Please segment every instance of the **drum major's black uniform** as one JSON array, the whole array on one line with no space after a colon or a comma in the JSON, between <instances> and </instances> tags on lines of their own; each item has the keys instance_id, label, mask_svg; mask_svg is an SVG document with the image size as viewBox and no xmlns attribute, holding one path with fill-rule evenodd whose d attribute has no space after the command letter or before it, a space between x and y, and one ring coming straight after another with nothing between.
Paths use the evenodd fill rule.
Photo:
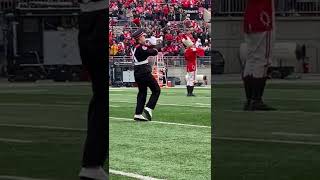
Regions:
<instances>
[{"instance_id":1,"label":"drum major's black uniform","mask_svg":"<svg viewBox=\"0 0 320 180\"><path fill-rule=\"evenodd\" d=\"M153 46L145 45L145 39L143 29L139 29L131 35L137 41L137 45L132 49L132 55L134 63L134 75L139 91L137 97L137 103L135 113L134 120L140 121L144 121L151 120L152 116L152 112L157 104L158 99L160 95L160 88L156 80L152 74L152 68L148 61L148 56L157 56L158 52ZM148 86L152 92L152 93L148 102L145 106L147 94L147 90Z\"/></svg>"}]
</instances>

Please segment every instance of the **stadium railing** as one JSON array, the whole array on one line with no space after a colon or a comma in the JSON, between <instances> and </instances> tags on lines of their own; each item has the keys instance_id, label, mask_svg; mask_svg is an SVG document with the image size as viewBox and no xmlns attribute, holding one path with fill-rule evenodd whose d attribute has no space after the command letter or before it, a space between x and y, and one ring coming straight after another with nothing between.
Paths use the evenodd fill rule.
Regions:
<instances>
[{"instance_id":1,"label":"stadium railing","mask_svg":"<svg viewBox=\"0 0 320 180\"><path fill-rule=\"evenodd\" d=\"M295 15L319 15L320 13L320 1L318 0L282 0L278 1L275 1L276 13L278 15L286 16ZM246 6L246 0L214 0L214 14L217 16L239 16L243 14Z\"/></svg>"},{"instance_id":2,"label":"stadium railing","mask_svg":"<svg viewBox=\"0 0 320 180\"><path fill-rule=\"evenodd\" d=\"M185 58L182 56L165 56L163 57L164 61L168 67L185 67L186 65ZM197 63L198 67L207 68L205 67L210 67L211 63L211 57L209 56L203 56L205 57L200 57L197 59ZM109 56L109 63L118 62L132 62L132 57L130 56Z\"/></svg>"}]
</instances>

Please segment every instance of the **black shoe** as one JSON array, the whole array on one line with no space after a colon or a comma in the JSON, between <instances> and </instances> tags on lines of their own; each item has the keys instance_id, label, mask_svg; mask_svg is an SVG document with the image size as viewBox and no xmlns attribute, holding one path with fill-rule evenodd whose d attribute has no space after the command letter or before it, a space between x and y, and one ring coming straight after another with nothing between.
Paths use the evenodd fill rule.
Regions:
<instances>
[{"instance_id":1,"label":"black shoe","mask_svg":"<svg viewBox=\"0 0 320 180\"><path fill-rule=\"evenodd\" d=\"M146 119L150 121L152 120L152 116L149 112L149 110L148 112L145 108L144 111L143 111L146 116Z\"/></svg>"},{"instance_id":2,"label":"black shoe","mask_svg":"<svg viewBox=\"0 0 320 180\"><path fill-rule=\"evenodd\" d=\"M261 101L255 101L251 103L249 109L249 110L256 111L273 111L278 110L274 108L265 104Z\"/></svg>"}]
</instances>

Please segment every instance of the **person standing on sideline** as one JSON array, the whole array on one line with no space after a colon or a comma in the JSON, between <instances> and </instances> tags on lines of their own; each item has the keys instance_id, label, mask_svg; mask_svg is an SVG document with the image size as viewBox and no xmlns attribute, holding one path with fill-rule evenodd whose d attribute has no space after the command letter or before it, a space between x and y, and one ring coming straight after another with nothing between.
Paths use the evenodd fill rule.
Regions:
<instances>
[{"instance_id":1,"label":"person standing on sideline","mask_svg":"<svg viewBox=\"0 0 320 180\"><path fill-rule=\"evenodd\" d=\"M133 33L132 36L136 41L136 46L132 49L132 53L134 64L134 74L135 80L138 86L139 91L137 97L137 102L136 109L134 117L134 120L139 121L151 121L152 117L152 112L156 105L161 92L160 87L157 81L152 74L152 68L149 64L148 59L149 56L155 56L159 53L154 47L156 44L156 38L150 39L151 46L146 44L146 40L143 29L139 29ZM152 93L148 102L144 108L146 101L147 94L147 90L148 86L152 92ZM144 111L145 117L143 114Z\"/></svg>"},{"instance_id":2,"label":"person standing on sideline","mask_svg":"<svg viewBox=\"0 0 320 180\"><path fill-rule=\"evenodd\" d=\"M186 69L187 71L186 82L187 80L187 95L188 97L195 96L193 93L195 83L196 79L197 61L197 57L200 56L204 56L205 52L204 49L200 48L196 48L196 47L192 41L188 36L185 36L182 40L182 42L184 45L186 49L184 53L184 55L187 65Z\"/></svg>"},{"instance_id":3,"label":"person standing on sideline","mask_svg":"<svg viewBox=\"0 0 320 180\"><path fill-rule=\"evenodd\" d=\"M244 111L269 110L275 110L275 109L265 104L262 99L267 79L267 72L268 68L271 64L272 57L273 39L273 32L275 25L274 4L274 0L248 0L246 10L244 16L244 25L245 41L247 45L247 51L245 63L243 72L242 76L244 84L247 100L244 106Z\"/></svg>"},{"instance_id":4,"label":"person standing on sideline","mask_svg":"<svg viewBox=\"0 0 320 180\"><path fill-rule=\"evenodd\" d=\"M107 41L107 0L81 0L80 5L82 11L79 20L79 30L78 41L82 63L87 70L91 79L93 95L89 105L87 124L87 135L84 147L84 150L82 162L82 167L79 174L80 179L85 180L108 180L108 175L103 169L108 156L108 150L109 140L108 135L109 129L108 114L108 65L107 56L108 52Z\"/></svg>"}]
</instances>

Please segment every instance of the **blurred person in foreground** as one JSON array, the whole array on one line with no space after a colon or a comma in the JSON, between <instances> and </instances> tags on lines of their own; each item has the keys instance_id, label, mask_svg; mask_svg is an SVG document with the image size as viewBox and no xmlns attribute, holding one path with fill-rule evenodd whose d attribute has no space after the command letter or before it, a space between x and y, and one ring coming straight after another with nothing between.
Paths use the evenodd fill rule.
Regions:
<instances>
[{"instance_id":1,"label":"blurred person in foreground","mask_svg":"<svg viewBox=\"0 0 320 180\"><path fill-rule=\"evenodd\" d=\"M108 75L107 54L108 50L107 43L107 27L105 23L107 22L107 0L82 0L80 3L82 13L79 18L79 34L78 36L80 52L82 63L87 70L91 79L93 95L89 107L87 119L87 135L85 143L81 169L79 175L81 180L107 180L108 176L104 169L105 162L108 158L108 146L109 142L108 133L109 128L108 115L108 80L107 73Z\"/></svg>"},{"instance_id":2,"label":"blurred person in foreground","mask_svg":"<svg viewBox=\"0 0 320 180\"><path fill-rule=\"evenodd\" d=\"M247 45L247 53L242 76L244 84L247 101L244 106L244 111L255 111L260 110L264 111L275 110L275 109L265 104L262 99L267 79L267 72L268 68L271 64L272 57L273 39L273 32L275 24L274 22L275 18L274 13L274 0L248 0L246 10L244 16L244 25L245 41Z\"/></svg>"}]
</instances>

